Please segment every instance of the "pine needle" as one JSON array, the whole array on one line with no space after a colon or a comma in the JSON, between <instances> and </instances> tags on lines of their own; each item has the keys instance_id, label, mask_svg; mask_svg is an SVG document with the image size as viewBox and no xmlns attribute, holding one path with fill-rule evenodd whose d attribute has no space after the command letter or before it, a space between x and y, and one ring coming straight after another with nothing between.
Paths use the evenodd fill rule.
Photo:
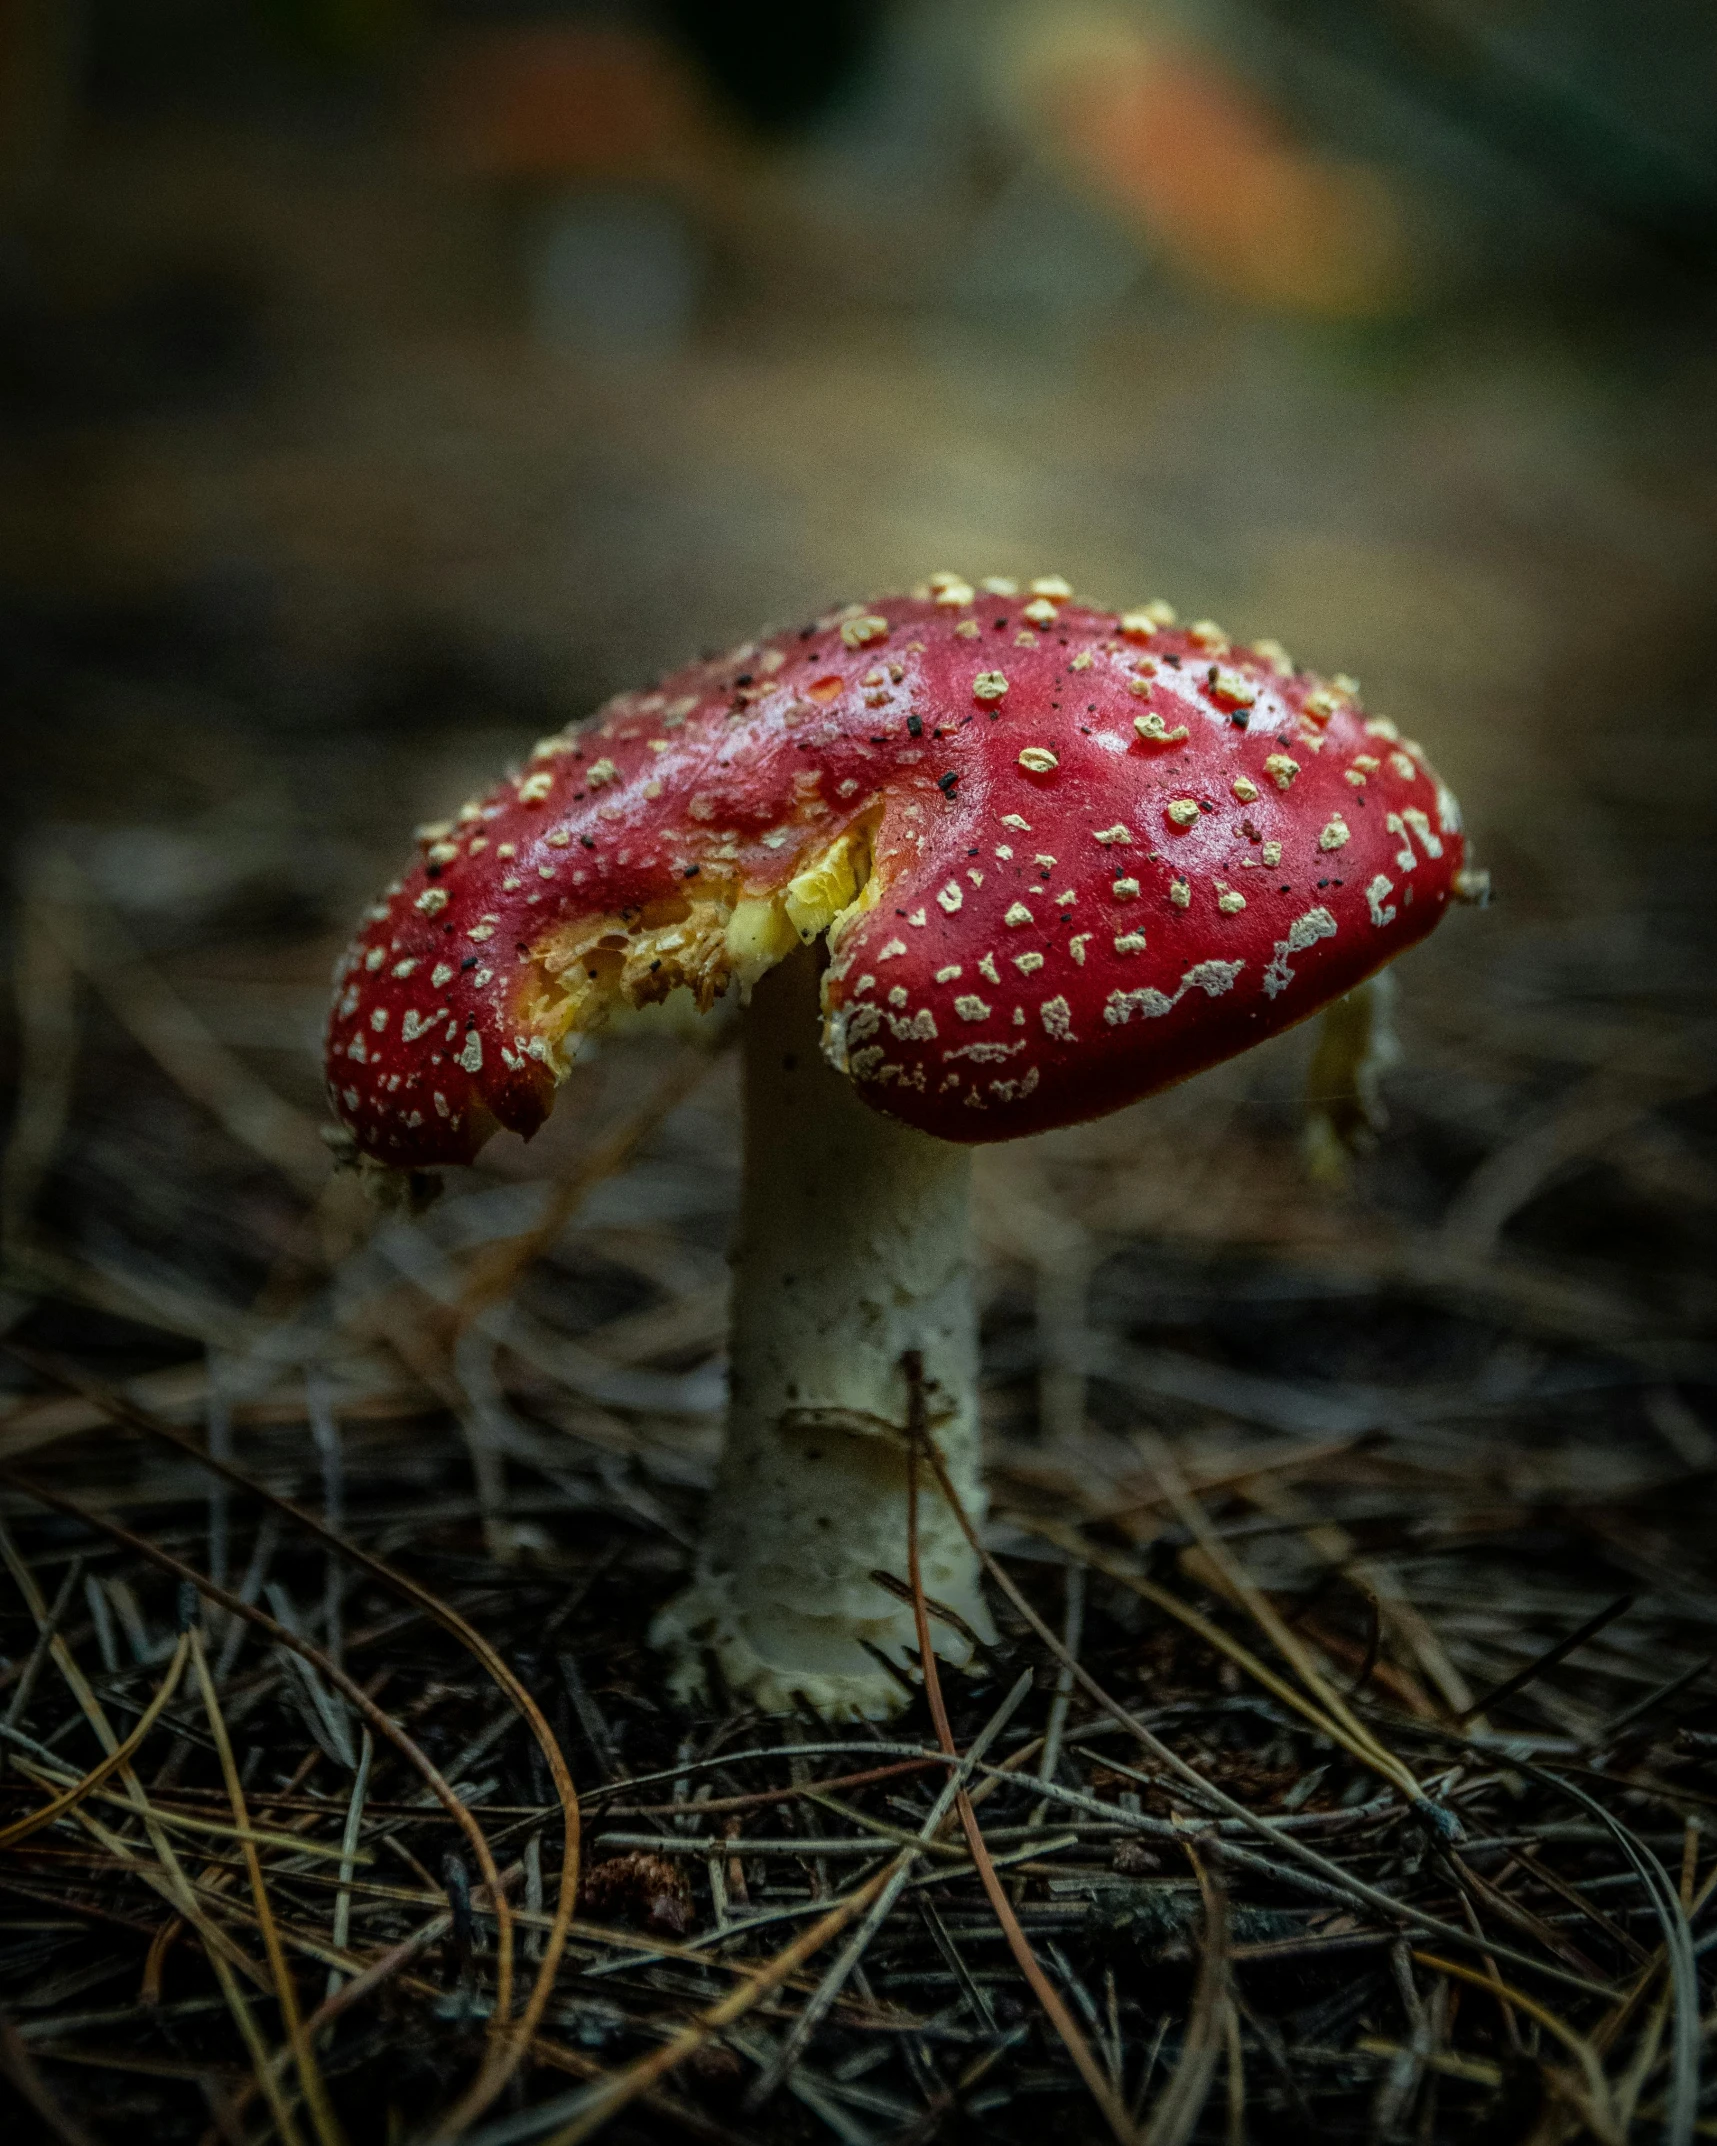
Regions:
<instances>
[{"instance_id":1,"label":"pine needle","mask_svg":"<svg viewBox=\"0 0 1717 2146\"><path fill-rule=\"evenodd\" d=\"M200 1628L193 1626L188 1636L197 1679L241 1841L243 1857L285 2032L298 2073L300 2085L321 2146L346 2146L345 2134L332 2108L311 2043L303 2031L295 1983L285 1957L255 1842L250 1836L248 1810L225 1721L210 1670Z\"/></svg>"}]
</instances>

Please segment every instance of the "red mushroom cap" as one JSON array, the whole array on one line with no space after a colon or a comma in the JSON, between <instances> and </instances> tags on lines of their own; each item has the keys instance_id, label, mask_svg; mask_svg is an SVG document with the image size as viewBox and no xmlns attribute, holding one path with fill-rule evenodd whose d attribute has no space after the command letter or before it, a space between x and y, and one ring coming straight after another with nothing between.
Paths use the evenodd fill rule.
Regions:
<instances>
[{"instance_id":1,"label":"red mushroom cap","mask_svg":"<svg viewBox=\"0 0 1717 2146\"><path fill-rule=\"evenodd\" d=\"M643 1005L687 984L706 1008L731 981L750 982L798 941L829 933L825 1049L874 1106L948 1140L1003 1139L1093 1117L1187 1077L1307 1017L1428 933L1455 892L1464 855L1457 804L1415 745L1361 709L1353 682L1296 671L1274 643L1235 649L1208 623L1178 629L1165 605L1119 615L1075 606L1058 578L989 594L942 575L910 597L880 599L700 664L609 703L591 726L543 741L521 773L452 822L420 829L421 861L378 902L337 973L327 1059L334 1109L367 1154L406 1168L468 1159L499 1124L529 1135L544 1118L573 1041L619 1001Z\"/></svg>"}]
</instances>

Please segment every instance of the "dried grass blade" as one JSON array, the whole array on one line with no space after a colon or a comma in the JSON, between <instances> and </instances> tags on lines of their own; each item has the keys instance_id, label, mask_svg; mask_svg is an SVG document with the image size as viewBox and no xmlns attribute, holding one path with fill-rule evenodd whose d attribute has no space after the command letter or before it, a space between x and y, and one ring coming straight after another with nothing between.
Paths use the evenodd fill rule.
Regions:
<instances>
[{"instance_id":1,"label":"dried grass blade","mask_svg":"<svg viewBox=\"0 0 1717 2146\"><path fill-rule=\"evenodd\" d=\"M39 1627L37 1637L3 1717L3 1725L10 1727L22 1719L31 1699L35 1685L73 1597L81 1586L85 1570L85 1560L80 1555L72 1559L53 1603Z\"/></svg>"},{"instance_id":2,"label":"dried grass blade","mask_svg":"<svg viewBox=\"0 0 1717 2146\"><path fill-rule=\"evenodd\" d=\"M1593 2031L1594 2045L1605 2053L1616 2046L1652 1992L1669 1959L1668 1947L1660 1945L1647 1961L1618 2005ZM1694 1923L1717 1887L1717 1867L1715 1865L1686 1908L1689 1927Z\"/></svg>"},{"instance_id":3,"label":"dried grass blade","mask_svg":"<svg viewBox=\"0 0 1717 2146\"><path fill-rule=\"evenodd\" d=\"M1294 1670L1321 1710L1345 1732L1345 1739L1368 1756L1369 1763L1417 1805L1426 1801L1415 1775L1351 1710L1343 1696L1327 1682L1310 1653L1262 1591L1250 1579L1230 1549L1213 1528L1199 1501L1188 1491L1169 1447L1154 1434L1138 1433L1133 1441L1147 1456L1174 1509L1231 1592Z\"/></svg>"},{"instance_id":4,"label":"dried grass blade","mask_svg":"<svg viewBox=\"0 0 1717 2146\"><path fill-rule=\"evenodd\" d=\"M504 2031L504 2001L510 1991L513 1922L486 1837L463 1801L409 1734L346 1672L335 1668L319 1650L255 1606L245 1603L149 1541L58 1492L7 1469L0 1469L0 1481L104 1534L225 1609L264 1630L278 1644L307 1658L413 1765L466 1836L495 1902L497 1930L497 1992L492 2037ZM177 1862L134 1775L127 1769L124 1777L146 1815L159 1856L177 1872ZM74 1662L71 1666L106 1745L117 1741ZM509 2036L501 2085L521 2058L515 2037ZM186 1900L173 1903L191 1919L197 1913L181 1871ZM0 1541L17 1558L1 1528ZM442 2120L451 2124L458 2108Z\"/></svg>"},{"instance_id":5,"label":"dried grass blade","mask_svg":"<svg viewBox=\"0 0 1717 2146\"><path fill-rule=\"evenodd\" d=\"M1598 2054L1590 2040L1574 2031L1555 2013L1492 1974L1415 1949L1412 1957L1427 1970L1452 1977L1482 1990L1534 2020L1576 2058L1587 2092L1586 2118L1596 2136L1608 2146L1623 2146L1623 2135L1611 2088Z\"/></svg>"},{"instance_id":6,"label":"dried grass blade","mask_svg":"<svg viewBox=\"0 0 1717 2146\"><path fill-rule=\"evenodd\" d=\"M129 1763L122 1760L116 1768L125 1792L124 1803L140 1815L161 1871L157 1890L195 1927L206 1946L231 1953L232 1959L262 1985L261 1973L224 1934L207 1923L196 1907L191 1886L167 1836L160 1816ZM50 1654L107 1756L116 1752L120 1743L101 1704L65 1640L58 1632L50 1633ZM33 1575L4 1525L0 1521L0 1553L40 1629L47 1629L47 1608ZM129 1848L80 1806L73 1806L78 1821L98 1836L109 1850L136 1862ZM87 1793L85 1800L106 1798L100 1788Z\"/></svg>"},{"instance_id":7,"label":"dried grass blade","mask_svg":"<svg viewBox=\"0 0 1717 2146\"><path fill-rule=\"evenodd\" d=\"M311 1738L344 1773L355 1772L357 1756L350 1719L336 1696L324 1685L304 1656L289 1652L278 1657L288 1673L288 1689L295 1689L302 1721ZM284 1586L271 1582L265 1590L271 1611L280 1624L302 1637L302 1620Z\"/></svg>"},{"instance_id":8,"label":"dried grass blade","mask_svg":"<svg viewBox=\"0 0 1717 2146\"><path fill-rule=\"evenodd\" d=\"M714 2034L737 2021L791 1977L797 1969L873 1903L888 1882L890 1873L885 1867L852 1894L846 1896L805 1933L759 1970L751 1971L750 1979L711 2009L699 2015L662 2047L615 2074L593 2092L589 2104L546 2141L544 2146L579 2146L690 2056Z\"/></svg>"},{"instance_id":9,"label":"dried grass blade","mask_svg":"<svg viewBox=\"0 0 1717 2146\"><path fill-rule=\"evenodd\" d=\"M1064 1663L1058 1669L1038 1767L1038 1780L1046 1785L1054 1783L1074 1687L1073 1671ZM1069 1565L1064 1576L1065 1596L1063 1644L1068 1656L1076 1661L1082 1643L1087 1566L1081 1560ZM1034 1805L1028 1822L1034 1826L1043 1823L1048 1811L1047 1798Z\"/></svg>"},{"instance_id":10,"label":"dried grass blade","mask_svg":"<svg viewBox=\"0 0 1717 2146\"><path fill-rule=\"evenodd\" d=\"M924 1771L940 1762L917 1757L838 1776L809 1780L802 1784L689 1803L678 1801L633 1804L609 1803L604 1806L606 1816L724 1815L823 1793L833 1796L834 1792ZM616 1783L615 1788L636 1784Z\"/></svg>"},{"instance_id":11,"label":"dried grass blade","mask_svg":"<svg viewBox=\"0 0 1717 2146\"><path fill-rule=\"evenodd\" d=\"M1061 1998L1037 1961L993 1865L968 1794L962 1784L956 1788L955 1806L983 1887L1013 1956L1120 2146L1136 2146L1138 2135L1126 2109ZM932 1450L926 1429L921 1369L910 1355L907 1364L911 1405L908 1452L907 1553L921 1671L938 1742L951 1760L958 1757L932 1648L920 1566L918 1515L920 1450ZM939 1465L936 1470L945 1496L957 1514L961 1511L951 1483Z\"/></svg>"},{"instance_id":12,"label":"dried grass blade","mask_svg":"<svg viewBox=\"0 0 1717 2146\"><path fill-rule=\"evenodd\" d=\"M1653 2006L1633 2056L1617 2085L1616 2096L1620 2124L1625 2136L1631 2130L1640 2095L1648 2078L1656 2067L1664 2030L1670 2015L1671 1993L1665 1991Z\"/></svg>"},{"instance_id":13,"label":"dried grass blade","mask_svg":"<svg viewBox=\"0 0 1717 2146\"><path fill-rule=\"evenodd\" d=\"M1208 2099L1217 2064L1227 2038L1227 2024L1230 2017L1228 1921L1224 1894L1211 1880L1189 1845L1188 1852L1203 1895L1206 1921L1199 1972L1177 2067L1159 2094L1142 2136L1142 2146L1184 2146L1196 2127Z\"/></svg>"},{"instance_id":14,"label":"dried grass blade","mask_svg":"<svg viewBox=\"0 0 1717 2146\"><path fill-rule=\"evenodd\" d=\"M128 1844L80 1807L74 1815L108 1853L134 1869L174 1908L176 1916L195 1931L245 2046L257 2085L266 2100L285 2146L299 2146L300 2135L279 2085L274 2061L234 1974L234 1964L240 1966L265 1995L270 1990L267 1976L223 1929L209 1919L197 1901L195 1889L173 1854L134 1775L127 1780L137 1788L146 1827L161 1863L160 1871L152 1871ZM169 1924L158 1942L163 1950L175 1925ZM151 1964L158 1958L152 1947Z\"/></svg>"},{"instance_id":15,"label":"dried grass blade","mask_svg":"<svg viewBox=\"0 0 1717 2146\"><path fill-rule=\"evenodd\" d=\"M340 1848L296 1835L266 1829L240 1827L230 1822L211 1820L152 1801L149 1807L154 1821L169 1830L282 1851L297 1858L339 1860ZM124 1796L106 1787L94 1787L85 1792L90 1800L119 1805L122 1809L137 1810L136 1797ZM358 1860L368 1863L374 1859L365 1852ZM28 1768L28 1760L19 1764Z\"/></svg>"},{"instance_id":16,"label":"dried grass blade","mask_svg":"<svg viewBox=\"0 0 1717 2146\"><path fill-rule=\"evenodd\" d=\"M415 1993L433 1998L441 1993L401 1972L419 1955L448 1933L453 1918L445 1909L366 1965L345 1949L326 1944L309 1933L283 1927L284 1941L347 1979L339 1990L323 2000L303 2024L306 2036L313 2044L325 2027L396 1975ZM281 2078L292 2059L291 2049L280 2049L269 2061L274 2078ZM233 2117L241 2115L257 2082L249 2080L232 2101ZM518 1864L501 1873L503 1887L515 1883L522 1872Z\"/></svg>"},{"instance_id":17,"label":"dried grass blade","mask_svg":"<svg viewBox=\"0 0 1717 2146\"><path fill-rule=\"evenodd\" d=\"M126 1765L142 1744L177 1688L189 1651L188 1635L181 1636L158 1690L128 1736L84 1776L45 1805L0 1829L0 1849L11 1847L66 1814L85 1797L100 1788L111 1775Z\"/></svg>"},{"instance_id":18,"label":"dried grass blade","mask_svg":"<svg viewBox=\"0 0 1717 2146\"><path fill-rule=\"evenodd\" d=\"M1463 1725L1473 1717L1486 1714L1561 1662L1634 1606L1637 1597L1630 1593L1617 1598L1480 1698L1470 1703L1457 1717L1457 1723Z\"/></svg>"},{"instance_id":19,"label":"dried grass blade","mask_svg":"<svg viewBox=\"0 0 1717 2146\"><path fill-rule=\"evenodd\" d=\"M250 1832L248 1809L225 1720L210 1671L201 1631L193 1626L188 1638L205 1711L216 1747L235 1822L241 1833L241 1849L286 2038L293 2056L305 2102L322 2146L346 2146L345 2134L332 2107L311 2043L305 2035L293 1976L282 1945L259 1856Z\"/></svg>"},{"instance_id":20,"label":"dried grass blade","mask_svg":"<svg viewBox=\"0 0 1717 2146\"><path fill-rule=\"evenodd\" d=\"M1697 2130L1701 2083L1701 1996L1689 1914L1657 1855L1594 1798L1564 1777L1528 1767L1527 1772L1549 1781L1599 1819L1644 1882L1663 1931L1674 2002L1670 2083L1665 2131L1666 2146L1690 2146Z\"/></svg>"},{"instance_id":21,"label":"dried grass blade","mask_svg":"<svg viewBox=\"0 0 1717 2146\"><path fill-rule=\"evenodd\" d=\"M177 1935L176 1922L190 1921L205 1944L214 1946L265 1995L269 1989L266 1974L223 1930L202 1918L195 1902L194 1889L167 1843L158 1839L159 1815L147 1798L113 1798L127 1811L142 1818L151 1846L164 1851L154 1865L136 1851L134 1843L103 1824L88 1808L89 1797L69 1814L113 1863L134 1874L172 1908L172 1916L156 1934L151 1958ZM49 1778L25 1760L16 1760L19 1769L40 1780ZM120 1927L147 1928L96 1910L103 1921L119 1923Z\"/></svg>"},{"instance_id":22,"label":"dried grass blade","mask_svg":"<svg viewBox=\"0 0 1717 2146\"><path fill-rule=\"evenodd\" d=\"M464 1617L424 1585L334 1532L306 1509L274 1492L231 1464L217 1461L170 1423L86 1377L74 1367L7 1344L22 1361L80 1393L113 1420L168 1446L214 1472L290 1520L433 1619L473 1655L526 1721L544 1756L563 1816L563 1857L554 1917L545 1938L541 1963L525 2005L509 2032L512 1932L509 1906L503 1897L497 1901L498 1986L506 1969L505 1999L499 1989L492 2031L493 2058L448 2119L467 2126L503 2089L520 2062L548 2004L575 1911L580 1871L581 1831L577 1793L558 1741L530 1692L497 1651ZM237 1603L242 1615L251 1617L250 1605Z\"/></svg>"},{"instance_id":23,"label":"dried grass blade","mask_svg":"<svg viewBox=\"0 0 1717 2146\"><path fill-rule=\"evenodd\" d=\"M325 1521L331 1533L342 1535L345 1523L344 1455L340 1423L325 1375L317 1367L305 1377L305 1407L322 1470ZM330 1551L325 1560L324 1589L324 1627L326 1650L337 1664L344 1665L344 1575L338 1555Z\"/></svg>"},{"instance_id":24,"label":"dried grass blade","mask_svg":"<svg viewBox=\"0 0 1717 2146\"><path fill-rule=\"evenodd\" d=\"M1244 1490L1263 1479L1279 1475L1302 1476L1326 1463L1374 1443L1378 1435L1373 1429L1318 1442L1297 1437L1278 1447L1204 1474L1188 1486L1198 1497L1219 1490ZM1089 1522L1124 1526L1128 1521L1143 1517L1170 1501L1160 1483L1151 1495L1088 1510Z\"/></svg>"},{"instance_id":25,"label":"dried grass blade","mask_svg":"<svg viewBox=\"0 0 1717 2146\"><path fill-rule=\"evenodd\" d=\"M685 1050L641 1104L589 1152L580 1158L554 1190L538 1223L518 1236L490 1245L473 1261L456 1311L461 1328L507 1296L527 1267L553 1247L560 1234L595 1186L622 1168L640 1141L658 1126L703 1082L732 1036L723 1037L712 1052Z\"/></svg>"},{"instance_id":26,"label":"dried grass blade","mask_svg":"<svg viewBox=\"0 0 1717 2146\"><path fill-rule=\"evenodd\" d=\"M1451 1854L1449 1864L1468 1894L1474 1910L1483 1905L1494 1916L1532 1937L1576 1972L1596 1979L1602 1971L1572 1940L1519 1901L1459 1855ZM1637 1958L1640 1948L1632 1948Z\"/></svg>"},{"instance_id":27,"label":"dried grass blade","mask_svg":"<svg viewBox=\"0 0 1717 2146\"><path fill-rule=\"evenodd\" d=\"M1604 1748L1624 1731L1699 1681L1717 1662L1717 1656L1706 1657L1660 1683L1641 1698L1605 1721L1592 1740L1595 1748Z\"/></svg>"},{"instance_id":28,"label":"dried grass blade","mask_svg":"<svg viewBox=\"0 0 1717 2146\"><path fill-rule=\"evenodd\" d=\"M1404 1924L1463 1948L1486 1950L1519 1966L1615 2001L1615 1993L1592 1985L1564 1969L1496 1945L1486 1946L1471 1934L1373 1887L1238 1801L1202 1775L1111 1695L1081 1664L1072 1664L1077 1682L1108 1717L1129 1731L1159 1764L1233 1818L1318 1877L1346 1901L1357 1902L1387 1917L1391 1924ZM984 1569L1037 1636L1058 1660L1070 1660L1058 1639L982 1541L957 1496L933 1442L923 1448L950 1507ZM1077 1536L1065 1531L1067 1547L1107 1569ZM1287 1882L1310 1883L1301 1873L1275 1872Z\"/></svg>"},{"instance_id":29,"label":"dried grass blade","mask_svg":"<svg viewBox=\"0 0 1717 2146\"><path fill-rule=\"evenodd\" d=\"M850 1977L910 1879L915 1863L932 1845L949 1812L963 1792L970 1773L1032 1689L1031 1671L1023 1672L962 1761L957 1759L917 1834L890 1863L883 1888L850 1941L822 1979L773 2058L746 2097L746 2109L754 2111L772 2095L785 2078ZM857 1811L844 1813L855 1821L875 1826L880 1823ZM898 1829L886 1829L899 1839Z\"/></svg>"},{"instance_id":30,"label":"dried grass blade","mask_svg":"<svg viewBox=\"0 0 1717 2146\"><path fill-rule=\"evenodd\" d=\"M702 2110L659 2088L641 2097L644 2108L709 2146L751 2146L705 2114ZM530 2054L535 2062L586 2080L605 2078L604 2066L586 2054L540 2036L534 2040Z\"/></svg>"},{"instance_id":31,"label":"dried grass blade","mask_svg":"<svg viewBox=\"0 0 1717 2146\"><path fill-rule=\"evenodd\" d=\"M1250 1678L1396 1789L1402 1788L1402 1772L1386 1753L1380 1763L1379 1747L1351 1735L1343 1724L1287 1679L1279 1675L1241 1643L1171 1591L1086 1542L1075 1530L1060 1522L1020 1517L1019 1524L1077 1557L1167 1613L1208 1646L1225 1655ZM1420 1795L1415 1781L1412 1793Z\"/></svg>"},{"instance_id":32,"label":"dried grass blade","mask_svg":"<svg viewBox=\"0 0 1717 2146\"><path fill-rule=\"evenodd\" d=\"M341 1883L336 1899L331 1928L332 1944L342 1948L346 1945L349 1929L351 1905L351 1882L355 1869L364 1805L367 1793L374 1747L372 1738L367 1728L360 1731L361 1749L342 1834L340 1871ZM340 1989L343 1979L340 1970L330 1968L325 1995L331 1999Z\"/></svg>"},{"instance_id":33,"label":"dried grass blade","mask_svg":"<svg viewBox=\"0 0 1717 2146\"><path fill-rule=\"evenodd\" d=\"M340 1972L352 1975L337 1992L331 1992L309 2017L305 2030L313 2040L332 2020L367 1997L447 1933L453 1924L450 1911L442 1910L355 1973L350 1962L342 1962ZM500 1875L503 1889L516 1882L522 1873L522 1865L512 1865Z\"/></svg>"},{"instance_id":34,"label":"dried grass blade","mask_svg":"<svg viewBox=\"0 0 1717 2146\"><path fill-rule=\"evenodd\" d=\"M151 1871L127 1844L78 1805L74 1815L110 1854L135 1868L196 1932L248 2052L255 2077L265 2097L284 2146L299 2146L300 2135L274 2075L270 2054L233 1971L236 1963L264 1988L267 1980L237 1944L204 1914L147 1793L128 1761L117 1768L132 1806L139 1812L160 1870ZM120 1745L106 1714L63 1638L54 1632L49 1642L52 1656L105 1751L110 1756ZM33 1575L0 1522L0 1552L40 1629L47 1629L47 1609ZM105 1531L123 1533L93 1519L68 1501L50 1498L46 1501ZM162 1554L132 1538L132 1545L158 1560ZM31 1495L36 1493L7 1470L7 1478Z\"/></svg>"}]
</instances>

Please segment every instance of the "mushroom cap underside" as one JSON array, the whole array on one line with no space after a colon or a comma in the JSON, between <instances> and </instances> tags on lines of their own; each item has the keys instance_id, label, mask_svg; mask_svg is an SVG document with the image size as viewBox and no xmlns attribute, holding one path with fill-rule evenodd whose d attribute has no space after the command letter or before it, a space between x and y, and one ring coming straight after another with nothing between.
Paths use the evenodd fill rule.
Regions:
<instances>
[{"instance_id":1,"label":"mushroom cap underside","mask_svg":"<svg viewBox=\"0 0 1717 2146\"><path fill-rule=\"evenodd\" d=\"M362 1151L399 1168L468 1160L497 1126L534 1132L577 1043L618 1004L645 1005L684 985L705 1009L734 982L744 988L796 944L827 935L824 1050L875 1107L950 1141L996 1140L1093 1117L1198 1072L1307 1017L1428 933L1457 889L1464 857L1458 808L1417 745L1363 710L1351 681L1296 670L1274 643L1234 649L1213 625L1176 626L1165 605L1121 614L1076 606L1053 576L1020 593L941 577L910 596L878 599L684 669L538 745L524 769L450 820L421 829L418 862L374 905L337 971L327 1044L330 1099Z\"/></svg>"}]
</instances>

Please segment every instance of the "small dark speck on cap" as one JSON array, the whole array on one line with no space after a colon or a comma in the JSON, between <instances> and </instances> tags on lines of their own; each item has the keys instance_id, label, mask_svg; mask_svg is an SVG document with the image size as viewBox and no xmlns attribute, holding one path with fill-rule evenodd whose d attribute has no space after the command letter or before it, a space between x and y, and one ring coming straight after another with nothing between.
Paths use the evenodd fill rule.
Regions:
<instances>
[{"instance_id":1,"label":"small dark speck on cap","mask_svg":"<svg viewBox=\"0 0 1717 2146\"><path fill-rule=\"evenodd\" d=\"M907 727L910 737L917 738L922 736L923 726L921 718L914 714L907 717Z\"/></svg>"},{"instance_id":2,"label":"small dark speck on cap","mask_svg":"<svg viewBox=\"0 0 1717 2146\"><path fill-rule=\"evenodd\" d=\"M1331 882L1327 879L1321 879L1318 883L1319 890L1327 889Z\"/></svg>"},{"instance_id":3,"label":"small dark speck on cap","mask_svg":"<svg viewBox=\"0 0 1717 2146\"><path fill-rule=\"evenodd\" d=\"M699 875L700 867L694 864L684 869L683 876L686 880Z\"/></svg>"},{"instance_id":4,"label":"small dark speck on cap","mask_svg":"<svg viewBox=\"0 0 1717 2146\"><path fill-rule=\"evenodd\" d=\"M950 798L954 793L958 779L957 773L950 771L946 771L936 779L938 785Z\"/></svg>"},{"instance_id":5,"label":"small dark speck on cap","mask_svg":"<svg viewBox=\"0 0 1717 2146\"><path fill-rule=\"evenodd\" d=\"M587 835L583 835L579 837L582 847L593 850L596 846L595 839Z\"/></svg>"},{"instance_id":6,"label":"small dark speck on cap","mask_svg":"<svg viewBox=\"0 0 1717 2146\"><path fill-rule=\"evenodd\" d=\"M468 956L461 961L460 966L462 971L474 968L477 964L479 957L475 956Z\"/></svg>"}]
</instances>

